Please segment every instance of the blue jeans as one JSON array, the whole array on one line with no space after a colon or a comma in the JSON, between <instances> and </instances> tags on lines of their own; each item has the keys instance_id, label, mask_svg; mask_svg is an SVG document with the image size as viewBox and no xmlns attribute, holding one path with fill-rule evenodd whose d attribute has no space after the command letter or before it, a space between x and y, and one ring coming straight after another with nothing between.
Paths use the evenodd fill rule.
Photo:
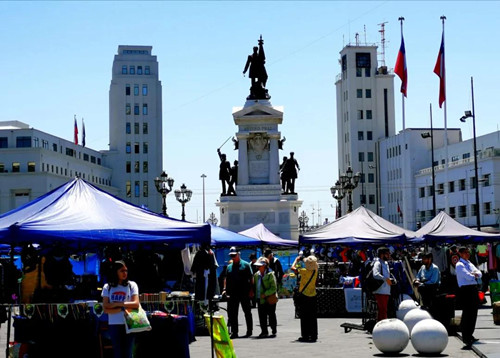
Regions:
<instances>
[{"instance_id":1,"label":"blue jeans","mask_svg":"<svg viewBox=\"0 0 500 358\"><path fill-rule=\"evenodd\" d=\"M125 325L118 324L116 325L108 325L108 331L112 342L114 358L133 358L133 347L135 339L135 334L127 334L125 330Z\"/></svg>"}]
</instances>

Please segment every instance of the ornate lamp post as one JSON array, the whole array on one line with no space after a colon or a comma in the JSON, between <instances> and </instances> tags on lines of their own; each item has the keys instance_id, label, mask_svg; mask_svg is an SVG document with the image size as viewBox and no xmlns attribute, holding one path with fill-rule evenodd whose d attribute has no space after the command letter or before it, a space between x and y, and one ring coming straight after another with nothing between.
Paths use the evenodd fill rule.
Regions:
<instances>
[{"instance_id":1,"label":"ornate lamp post","mask_svg":"<svg viewBox=\"0 0 500 358\"><path fill-rule=\"evenodd\" d=\"M168 217L167 213L166 198L167 194L171 192L174 184L174 179L170 177L163 171L162 174L154 179L154 183L157 190L161 195L162 197L162 215Z\"/></svg>"},{"instance_id":2,"label":"ornate lamp post","mask_svg":"<svg viewBox=\"0 0 500 358\"><path fill-rule=\"evenodd\" d=\"M208 217L207 222L215 226L217 225L218 221L218 220L213 212L209 215L209 219Z\"/></svg>"},{"instance_id":3,"label":"ornate lamp post","mask_svg":"<svg viewBox=\"0 0 500 358\"><path fill-rule=\"evenodd\" d=\"M357 187L360 180L360 175L361 174L357 173L353 175L353 171L351 167L349 166L345 174L340 176L340 182L342 186L342 189L347 193L348 203L348 213L352 212L353 203L352 200L352 194L353 190Z\"/></svg>"},{"instance_id":4,"label":"ornate lamp post","mask_svg":"<svg viewBox=\"0 0 500 358\"><path fill-rule=\"evenodd\" d=\"M298 218L299 222L299 231L303 233L304 232L306 231L307 226L309 219L305 212L306 211L302 211Z\"/></svg>"},{"instance_id":5,"label":"ornate lamp post","mask_svg":"<svg viewBox=\"0 0 500 358\"><path fill-rule=\"evenodd\" d=\"M181 217L182 217L182 221L185 221L185 204L190 201L192 194L192 190L186 188L185 184L182 184L179 191L179 189L175 190L175 196L177 201L181 203L182 208L182 212Z\"/></svg>"},{"instance_id":6,"label":"ornate lamp post","mask_svg":"<svg viewBox=\"0 0 500 358\"><path fill-rule=\"evenodd\" d=\"M476 216L476 220L477 230L481 232L480 215L480 211L479 188L478 168L477 159L478 161L477 155L476 132L475 120L474 97L473 81L473 77L471 77L471 85L472 107L472 111L467 110L464 114L460 119L460 121L465 123L467 118L472 118L473 122L473 142L474 160L475 182L475 194Z\"/></svg>"},{"instance_id":7,"label":"ornate lamp post","mask_svg":"<svg viewBox=\"0 0 500 358\"><path fill-rule=\"evenodd\" d=\"M345 192L343 189L339 180L337 180L334 186L331 187L330 190L333 198L337 200L337 209L336 218L338 218L342 216L341 206L341 202L342 200L345 196Z\"/></svg>"}]
</instances>

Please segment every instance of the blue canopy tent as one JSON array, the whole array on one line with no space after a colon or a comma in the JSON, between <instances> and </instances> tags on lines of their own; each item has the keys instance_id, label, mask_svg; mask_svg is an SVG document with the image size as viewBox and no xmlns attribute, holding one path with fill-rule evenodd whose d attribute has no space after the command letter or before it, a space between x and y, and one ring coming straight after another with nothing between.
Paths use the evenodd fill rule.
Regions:
<instances>
[{"instance_id":1,"label":"blue canopy tent","mask_svg":"<svg viewBox=\"0 0 500 358\"><path fill-rule=\"evenodd\" d=\"M275 246L297 246L298 244L296 241L284 239L279 237L274 234L261 223L246 230L238 232L240 234L260 240L260 245Z\"/></svg>"},{"instance_id":2,"label":"blue canopy tent","mask_svg":"<svg viewBox=\"0 0 500 358\"><path fill-rule=\"evenodd\" d=\"M211 227L211 244L214 246L252 246L261 245L262 243L260 240L239 234L223 228L214 225L210 225Z\"/></svg>"},{"instance_id":3,"label":"blue canopy tent","mask_svg":"<svg viewBox=\"0 0 500 358\"><path fill-rule=\"evenodd\" d=\"M354 245L370 244L371 245L380 245L400 243L406 243L408 239L415 237L415 232L401 228L377 215L371 211L362 206L351 212L341 217L332 222L317 229L300 236L298 241L302 244L331 244Z\"/></svg>"},{"instance_id":4,"label":"blue canopy tent","mask_svg":"<svg viewBox=\"0 0 500 358\"><path fill-rule=\"evenodd\" d=\"M6 213L0 217L0 243L18 245L22 243L35 242L40 244L49 243L59 243L76 247L85 247L98 244L123 244L127 245L146 244L164 244L182 246L186 243L210 243L210 226L206 224L199 225L168 218L162 216L124 201L86 182L82 179L77 178L32 201L19 208Z\"/></svg>"},{"instance_id":5,"label":"blue canopy tent","mask_svg":"<svg viewBox=\"0 0 500 358\"><path fill-rule=\"evenodd\" d=\"M421 242L445 242L452 243L456 242L467 243L472 243L486 241L495 241L500 240L500 234L493 234L482 232L466 227L455 220L443 211L440 212L440 213L416 232L416 239L410 241Z\"/></svg>"}]
</instances>

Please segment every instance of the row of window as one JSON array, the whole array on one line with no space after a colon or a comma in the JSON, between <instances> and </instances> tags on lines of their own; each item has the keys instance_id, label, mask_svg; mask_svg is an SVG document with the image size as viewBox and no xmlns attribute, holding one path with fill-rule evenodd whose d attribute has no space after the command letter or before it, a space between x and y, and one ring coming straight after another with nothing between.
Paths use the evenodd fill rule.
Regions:
<instances>
[{"instance_id":1,"label":"row of window","mask_svg":"<svg viewBox=\"0 0 500 358\"><path fill-rule=\"evenodd\" d=\"M132 134L132 126L130 122L126 122L126 134ZM140 123L134 123L134 134L140 134ZM143 123L142 128L142 134L148 134L148 123Z\"/></svg>"},{"instance_id":2,"label":"row of window","mask_svg":"<svg viewBox=\"0 0 500 358\"><path fill-rule=\"evenodd\" d=\"M134 142L134 152L135 154L139 154L140 152L140 143L138 142ZM126 152L127 154L131 154L132 152L132 146L131 142L126 142ZM148 142L143 142L142 145L143 150L142 151L143 154L147 154L148 152Z\"/></svg>"},{"instance_id":3,"label":"row of window","mask_svg":"<svg viewBox=\"0 0 500 358\"><path fill-rule=\"evenodd\" d=\"M358 152L358 161L360 162L364 162L365 160L365 152ZM372 152L367 152L367 161L369 162L373 162L374 160L374 153Z\"/></svg>"},{"instance_id":4,"label":"row of window","mask_svg":"<svg viewBox=\"0 0 500 358\"><path fill-rule=\"evenodd\" d=\"M419 197L422 198L426 196L433 196L433 189L432 184L431 186L421 187L419 189ZM466 184L466 179L459 179L457 182L457 191L463 191L467 189ZM485 186L490 186L490 180L491 174L485 174L480 181ZM439 196L445 193L444 183L438 183L436 192ZM477 184L476 177L469 177L469 189L475 189ZM455 185L455 181L449 181L448 184L448 190L450 194L456 191Z\"/></svg>"},{"instance_id":5,"label":"row of window","mask_svg":"<svg viewBox=\"0 0 500 358\"><path fill-rule=\"evenodd\" d=\"M134 196L136 197L140 197L141 191L141 182L139 181L134 181ZM149 193L149 186L148 181L143 181L142 188L142 196L144 197L148 197ZM131 181L127 181L126 184L126 195L129 199L132 195L132 186Z\"/></svg>"},{"instance_id":6,"label":"row of window","mask_svg":"<svg viewBox=\"0 0 500 358\"><path fill-rule=\"evenodd\" d=\"M133 90L134 96L139 96L140 92L140 87L138 84L134 84L134 92ZM131 86L130 84L126 84L125 90L125 94L126 96L130 96L131 94ZM143 84L142 87L142 94L143 96L147 96L148 94L148 86L145 84Z\"/></svg>"},{"instance_id":7,"label":"row of window","mask_svg":"<svg viewBox=\"0 0 500 358\"><path fill-rule=\"evenodd\" d=\"M135 161L134 164L134 173L140 173L140 161ZM144 161L143 163L142 170L143 173L148 173L148 161ZM131 173L131 165L132 165L130 161L127 161L126 164L126 173Z\"/></svg>"},{"instance_id":8,"label":"row of window","mask_svg":"<svg viewBox=\"0 0 500 358\"><path fill-rule=\"evenodd\" d=\"M372 94L371 89L365 89L365 98L372 98ZM363 98L363 89L357 89L357 98Z\"/></svg>"},{"instance_id":9,"label":"row of window","mask_svg":"<svg viewBox=\"0 0 500 358\"><path fill-rule=\"evenodd\" d=\"M360 120L366 119L368 120L372 120L373 118L372 110L357 110L357 119Z\"/></svg>"},{"instance_id":10,"label":"row of window","mask_svg":"<svg viewBox=\"0 0 500 358\"><path fill-rule=\"evenodd\" d=\"M373 132L371 131L366 131L366 140L370 141L373 140ZM358 140L363 141L365 137L364 135L364 131L358 131Z\"/></svg>"},{"instance_id":11,"label":"row of window","mask_svg":"<svg viewBox=\"0 0 500 358\"><path fill-rule=\"evenodd\" d=\"M137 74L138 75L142 75L143 73L143 65L137 66L137 70L136 71L136 66L132 65L128 66L127 65L123 65L122 68L122 74L128 74L133 75ZM150 75L150 66L144 66L144 75Z\"/></svg>"},{"instance_id":12,"label":"row of window","mask_svg":"<svg viewBox=\"0 0 500 358\"><path fill-rule=\"evenodd\" d=\"M134 115L140 115L140 105L136 103L135 105L134 103ZM144 115L148 115L148 104L144 103L142 106L142 114ZM130 103L126 103L126 110L125 108L126 115L130 115L132 114L131 109L131 105Z\"/></svg>"},{"instance_id":13,"label":"row of window","mask_svg":"<svg viewBox=\"0 0 500 358\"><path fill-rule=\"evenodd\" d=\"M397 169L388 170L387 173L387 181L390 181L400 179L402 178L402 168L395 168Z\"/></svg>"},{"instance_id":14,"label":"row of window","mask_svg":"<svg viewBox=\"0 0 500 358\"><path fill-rule=\"evenodd\" d=\"M386 157L389 158L395 157L399 155L401 155L401 145L397 145L399 146L396 146L388 148L387 149Z\"/></svg>"},{"instance_id":15,"label":"row of window","mask_svg":"<svg viewBox=\"0 0 500 358\"><path fill-rule=\"evenodd\" d=\"M373 173L368 173L367 175L364 173L360 173L360 181L361 183L365 183L366 175L368 178L368 183L374 183L375 181L375 174Z\"/></svg>"},{"instance_id":16,"label":"row of window","mask_svg":"<svg viewBox=\"0 0 500 358\"><path fill-rule=\"evenodd\" d=\"M388 202L390 203L394 202L398 203L398 202L403 200L403 196L402 191L398 191L394 192L388 193Z\"/></svg>"},{"instance_id":17,"label":"row of window","mask_svg":"<svg viewBox=\"0 0 500 358\"><path fill-rule=\"evenodd\" d=\"M467 212L467 205L462 205L455 207L449 207L449 213L450 217L455 218L464 218L468 216L472 217L477 215L477 209L476 204L470 204L469 207L469 212ZM423 221L427 221L432 219L432 210L424 210L416 212L417 220ZM491 202L482 203L482 210L481 215L488 215L492 214L492 206ZM445 209L441 208L437 210L439 212Z\"/></svg>"},{"instance_id":18,"label":"row of window","mask_svg":"<svg viewBox=\"0 0 500 358\"><path fill-rule=\"evenodd\" d=\"M368 204L375 204L375 195L373 194L369 194L368 197ZM366 194L361 194L360 197L360 203L363 204L361 205L366 204Z\"/></svg>"}]
</instances>

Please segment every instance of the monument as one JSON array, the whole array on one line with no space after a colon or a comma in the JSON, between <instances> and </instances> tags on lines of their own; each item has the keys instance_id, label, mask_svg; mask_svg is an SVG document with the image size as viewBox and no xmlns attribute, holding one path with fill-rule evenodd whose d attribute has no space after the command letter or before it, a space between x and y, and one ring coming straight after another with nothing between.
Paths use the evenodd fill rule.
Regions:
<instances>
[{"instance_id":1,"label":"monument","mask_svg":"<svg viewBox=\"0 0 500 358\"><path fill-rule=\"evenodd\" d=\"M235 107L232 114L234 122L238 127L238 131L233 138L234 149L238 151L235 180L230 180L233 184L229 184L230 190L222 193L217 205L220 209L221 227L237 232L241 231L262 223L275 234L287 239L298 240L298 214L302 201L298 200L298 195L295 191L295 180L300 169L292 151L281 165L279 150L283 150L285 139L281 137L279 127L283 122L283 107L273 106L270 102L270 96L266 87L268 77L265 65L264 42L261 36L258 42L259 47L253 47L253 53L249 55L243 71L244 76L248 72L251 82L250 92L243 107Z\"/></svg>"}]
</instances>

